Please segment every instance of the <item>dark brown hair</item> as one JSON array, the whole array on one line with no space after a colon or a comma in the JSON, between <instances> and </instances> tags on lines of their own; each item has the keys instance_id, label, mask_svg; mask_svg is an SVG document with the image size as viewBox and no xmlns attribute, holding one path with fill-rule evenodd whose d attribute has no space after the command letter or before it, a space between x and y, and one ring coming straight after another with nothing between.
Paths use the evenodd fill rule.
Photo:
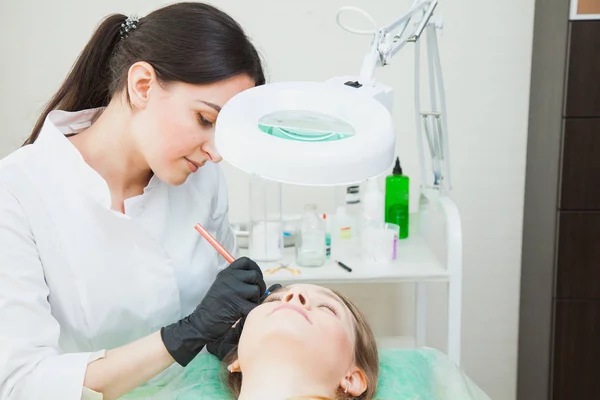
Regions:
<instances>
[{"instance_id":1,"label":"dark brown hair","mask_svg":"<svg viewBox=\"0 0 600 400\"><path fill-rule=\"evenodd\" d=\"M293 400L369 400L373 399L377 388L379 371L379 360L375 337L365 316L349 299L336 291L332 290L343 302L350 311L354 319L355 337L354 360L358 368L362 370L367 380L367 388L361 396L356 397L339 390L335 399L325 399L321 397L309 396ZM242 373L229 373L226 367L237 359L237 349L235 349L223 359L223 376L225 381L235 398L239 398L242 382Z\"/></svg>"},{"instance_id":2,"label":"dark brown hair","mask_svg":"<svg viewBox=\"0 0 600 400\"><path fill-rule=\"evenodd\" d=\"M53 110L76 111L107 106L113 96L125 87L129 67L137 61L147 61L155 70L160 83L179 82L194 84L209 84L244 74L254 79L256 85L264 85L265 79L259 55L239 24L225 13L210 5L193 2L184 2L163 7L140 19L136 29L122 39L120 34L121 26L126 20L126 15L114 14L106 17L97 28L59 89L46 106L25 144L31 144L36 140L47 116Z\"/></svg>"}]
</instances>

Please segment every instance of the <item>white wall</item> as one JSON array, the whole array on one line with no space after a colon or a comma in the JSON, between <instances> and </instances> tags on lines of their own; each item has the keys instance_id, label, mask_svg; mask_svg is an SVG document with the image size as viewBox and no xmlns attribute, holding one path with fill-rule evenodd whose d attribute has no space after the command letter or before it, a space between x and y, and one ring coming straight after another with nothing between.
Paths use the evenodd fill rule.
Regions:
<instances>
[{"instance_id":1,"label":"white wall","mask_svg":"<svg viewBox=\"0 0 600 400\"><path fill-rule=\"evenodd\" d=\"M441 0L446 29L440 41L447 93L454 190L452 194L462 213L464 232L464 369L495 400L515 399L521 235L531 49L534 0ZM99 1L63 0L1 0L0 8L0 119L3 123L0 133L0 158L15 149L27 135L39 111L57 87L101 17L111 12L136 13L141 15L165 3L157 0ZM324 0L287 1L279 0L216 0L212 3L221 7L238 19L254 39L266 59L271 81L299 79L323 80L336 75L357 73L369 39L347 33L335 25L335 11L343 5L356 5L370 12L381 25L408 9L410 1ZM395 120L398 130L398 149L407 173L418 180L412 97L412 53L408 48L397 55L392 65L378 73L378 79L396 88ZM387 331L397 324L412 327L407 321L391 321L385 317L395 310L390 297L378 297L355 287L354 292L362 294L361 305L367 309L378 331ZM243 218L246 212L247 182L244 175L226 166L231 196L232 220ZM331 192L326 190L286 189L287 210L294 210L310 199L325 207L333 206Z\"/></svg>"}]
</instances>

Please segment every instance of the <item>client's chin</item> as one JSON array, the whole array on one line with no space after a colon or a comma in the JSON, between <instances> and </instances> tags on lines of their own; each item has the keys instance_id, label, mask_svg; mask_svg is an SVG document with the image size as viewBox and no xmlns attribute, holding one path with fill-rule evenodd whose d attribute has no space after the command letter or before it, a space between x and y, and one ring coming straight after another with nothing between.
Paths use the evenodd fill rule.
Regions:
<instances>
[{"instance_id":1,"label":"client's chin","mask_svg":"<svg viewBox=\"0 0 600 400\"><path fill-rule=\"evenodd\" d=\"M303 335L301 330L294 330L294 324L268 328L261 332L260 337L255 340L252 346L239 346L239 355L240 359L251 359L258 358L267 359L272 363L288 363L293 360L294 364L310 366L320 359L321 355L317 344L311 342L308 335Z\"/></svg>"}]
</instances>

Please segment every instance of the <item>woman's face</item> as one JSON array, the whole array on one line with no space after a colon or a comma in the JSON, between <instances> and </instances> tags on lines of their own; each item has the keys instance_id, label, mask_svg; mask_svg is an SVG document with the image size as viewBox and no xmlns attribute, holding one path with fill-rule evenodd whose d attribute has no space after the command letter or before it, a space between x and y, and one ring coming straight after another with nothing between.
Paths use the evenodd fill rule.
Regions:
<instances>
[{"instance_id":1,"label":"woman's face","mask_svg":"<svg viewBox=\"0 0 600 400\"><path fill-rule=\"evenodd\" d=\"M319 286L304 284L297 284L280 289L272 294L249 314L245 322L238 348L238 358L241 369L257 357L263 356L292 358L295 363L306 364L320 374L330 374L332 379L338 379L343 376L353 364L355 325L354 319L350 311L339 297L328 289Z\"/></svg>"},{"instance_id":2,"label":"woman's face","mask_svg":"<svg viewBox=\"0 0 600 400\"><path fill-rule=\"evenodd\" d=\"M130 78L129 97L143 95L143 106L136 109L133 120L133 132L140 152L150 168L158 178L173 185L183 184L188 176L207 162L221 162L221 157L214 146L214 127L219 111L228 100L242 91L255 86L254 82L248 75L240 75L217 83L206 85L195 85L183 83L176 83L161 85L155 80L148 83L147 90L143 92L143 79L136 80L135 71Z\"/></svg>"}]
</instances>

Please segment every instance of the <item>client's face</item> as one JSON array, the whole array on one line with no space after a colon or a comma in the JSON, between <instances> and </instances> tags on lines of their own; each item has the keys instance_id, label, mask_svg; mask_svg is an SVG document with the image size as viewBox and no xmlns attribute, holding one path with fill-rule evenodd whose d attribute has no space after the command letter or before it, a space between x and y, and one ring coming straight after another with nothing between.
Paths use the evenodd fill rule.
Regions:
<instances>
[{"instance_id":1,"label":"client's face","mask_svg":"<svg viewBox=\"0 0 600 400\"><path fill-rule=\"evenodd\" d=\"M343 376L354 363L355 321L350 311L339 297L328 289L319 286L304 284L298 284L283 288L271 294L262 305L255 308L247 317L238 348L238 359L242 370L245 363L251 363L254 358L267 354L270 358L277 357L293 359L295 363L306 364L307 366L316 365L319 374L326 374L335 379Z\"/></svg>"}]
</instances>

